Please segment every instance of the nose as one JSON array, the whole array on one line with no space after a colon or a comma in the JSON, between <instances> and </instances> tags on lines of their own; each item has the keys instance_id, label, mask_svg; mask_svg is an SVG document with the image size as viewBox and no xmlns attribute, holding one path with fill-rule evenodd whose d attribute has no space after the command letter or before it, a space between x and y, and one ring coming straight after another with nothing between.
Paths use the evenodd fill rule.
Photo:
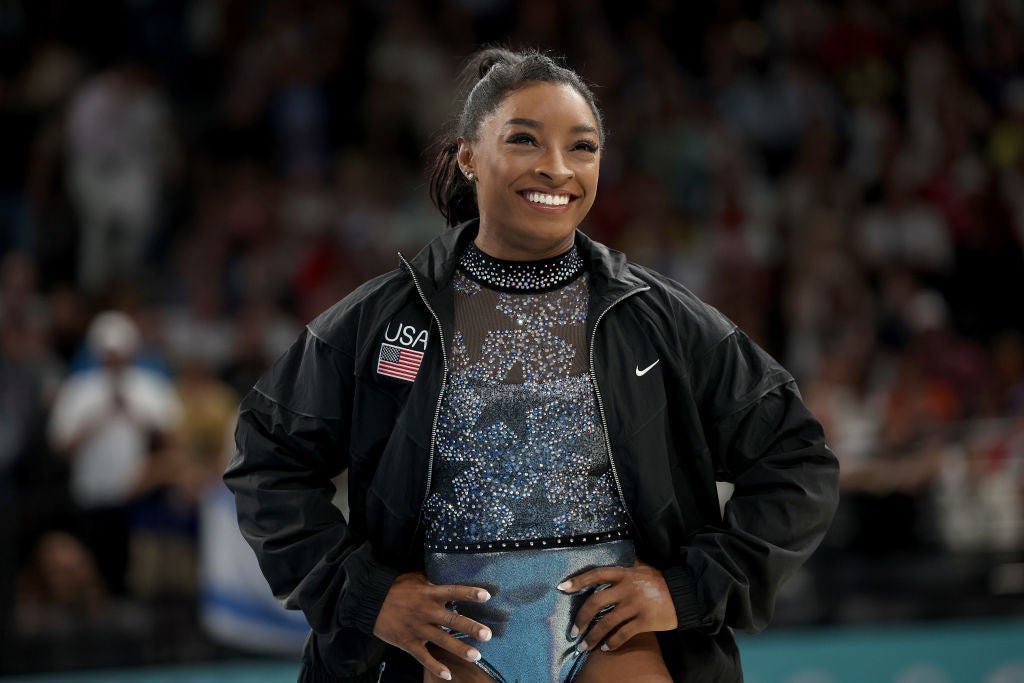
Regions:
<instances>
[{"instance_id":1,"label":"nose","mask_svg":"<svg viewBox=\"0 0 1024 683\"><path fill-rule=\"evenodd\" d=\"M551 186L558 187L574 177L574 170L566 164L563 154L558 149L552 149L541 157L535 171L536 174L546 179Z\"/></svg>"}]
</instances>

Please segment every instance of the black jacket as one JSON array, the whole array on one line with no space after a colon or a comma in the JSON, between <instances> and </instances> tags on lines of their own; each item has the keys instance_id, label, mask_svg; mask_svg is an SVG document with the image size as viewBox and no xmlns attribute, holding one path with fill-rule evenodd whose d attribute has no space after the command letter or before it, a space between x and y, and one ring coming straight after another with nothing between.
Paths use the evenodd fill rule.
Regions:
<instances>
[{"instance_id":1,"label":"black jacket","mask_svg":"<svg viewBox=\"0 0 1024 683\"><path fill-rule=\"evenodd\" d=\"M679 629L658 634L664 656L675 681L740 681L742 676L732 627L756 632L768 623L778 587L805 561L825 533L837 503L837 460L825 444L821 426L806 409L790 375L721 314L675 282L578 233L576 241L590 273L588 328L591 368L618 488L632 520L639 557L663 571L677 611ZM396 270L369 281L313 321L243 401L236 438L239 451L224 477L236 495L240 526L276 595L305 612L312 629L304 655L301 681L377 680L384 661L383 680L420 680L421 672L410 657L371 636L379 608L397 574L423 568L421 512L431 478L434 425L445 383L446 345L452 338L453 307L449 283L462 250L475 235L474 222L446 232ZM401 330L406 334L393 343L425 352L415 382L379 374L376 367L381 345ZM348 468L350 519L333 507L331 478ZM733 481L735 490L722 518L715 480Z\"/></svg>"}]
</instances>

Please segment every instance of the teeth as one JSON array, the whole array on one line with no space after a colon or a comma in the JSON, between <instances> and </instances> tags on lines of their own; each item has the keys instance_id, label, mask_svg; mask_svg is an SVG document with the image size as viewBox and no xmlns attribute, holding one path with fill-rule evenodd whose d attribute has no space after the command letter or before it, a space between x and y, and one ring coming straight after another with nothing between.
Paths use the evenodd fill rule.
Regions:
<instances>
[{"instance_id":1,"label":"teeth","mask_svg":"<svg viewBox=\"0 0 1024 683\"><path fill-rule=\"evenodd\" d=\"M568 195L552 195L536 192L528 192L524 194L528 200L532 202L552 206L559 206L566 205L570 199Z\"/></svg>"}]
</instances>

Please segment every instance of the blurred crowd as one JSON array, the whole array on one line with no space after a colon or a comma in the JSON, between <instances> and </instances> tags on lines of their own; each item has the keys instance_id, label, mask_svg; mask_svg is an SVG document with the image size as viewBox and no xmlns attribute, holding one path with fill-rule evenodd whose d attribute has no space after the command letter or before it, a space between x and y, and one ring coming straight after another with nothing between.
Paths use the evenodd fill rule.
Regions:
<instances>
[{"instance_id":1,"label":"blurred crowd","mask_svg":"<svg viewBox=\"0 0 1024 683\"><path fill-rule=\"evenodd\" d=\"M396 250L411 254L444 227L426 194L431 143L453 113L459 60L486 42L551 49L595 86L609 128L599 193L586 232L679 280L730 317L792 370L842 463L843 503L822 551L779 602L781 622L810 623L1005 613L1024 604L1024 6L1012 0L787 0L701 3L472 0L362 2L243 0L0 0L0 644L1 672L225 654L223 648L266 649L302 627L277 612L271 595L230 595L253 568L230 523L221 480L238 400L309 319L368 278L397 266ZM201 621L207 637L170 649L174 634ZM251 616L253 638L231 642L245 623L217 621L228 614Z\"/></svg>"}]
</instances>

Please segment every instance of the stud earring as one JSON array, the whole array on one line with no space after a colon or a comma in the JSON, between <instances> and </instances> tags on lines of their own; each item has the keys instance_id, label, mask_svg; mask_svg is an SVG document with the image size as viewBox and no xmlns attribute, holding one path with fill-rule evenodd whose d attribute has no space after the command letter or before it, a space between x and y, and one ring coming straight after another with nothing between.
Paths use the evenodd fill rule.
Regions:
<instances>
[{"instance_id":1,"label":"stud earring","mask_svg":"<svg viewBox=\"0 0 1024 683\"><path fill-rule=\"evenodd\" d=\"M474 172L470 171L464 171L464 174L467 179L471 182L475 182L476 178Z\"/></svg>"}]
</instances>

